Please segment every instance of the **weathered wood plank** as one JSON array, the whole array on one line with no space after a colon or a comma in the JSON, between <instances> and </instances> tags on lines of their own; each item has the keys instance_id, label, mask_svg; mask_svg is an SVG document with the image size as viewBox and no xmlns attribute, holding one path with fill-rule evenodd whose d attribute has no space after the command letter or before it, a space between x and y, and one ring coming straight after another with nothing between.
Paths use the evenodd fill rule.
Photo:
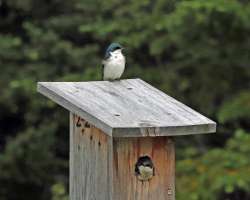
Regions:
<instances>
[{"instance_id":1,"label":"weathered wood plank","mask_svg":"<svg viewBox=\"0 0 250 200\"><path fill-rule=\"evenodd\" d=\"M70 200L112 200L112 165L111 167L112 159L112 138L107 135L102 133L102 131L92 126L82 119L71 113L70 116Z\"/></svg>"},{"instance_id":2,"label":"weathered wood plank","mask_svg":"<svg viewBox=\"0 0 250 200\"><path fill-rule=\"evenodd\" d=\"M168 136L205 133L215 132L216 128L216 123L162 92L139 79L130 79L112 82L106 81L80 82L42 82L38 83L38 91L72 112L81 116L89 122L102 130L107 134L111 136L118 137L156 136Z\"/></svg>"},{"instance_id":3,"label":"weathered wood plank","mask_svg":"<svg viewBox=\"0 0 250 200\"><path fill-rule=\"evenodd\" d=\"M175 157L174 142L168 137L160 137L156 138L148 137L143 138L113 138L113 168L114 172L113 177L114 182L113 184L114 190L113 199L118 200L155 200L153 199L162 200L175 200ZM148 181L144 182L140 181L135 175L135 164L140 156L144 156L145 155L149 156L152 160L155 167L155 176Z\"/></svg>"}]
</instances>

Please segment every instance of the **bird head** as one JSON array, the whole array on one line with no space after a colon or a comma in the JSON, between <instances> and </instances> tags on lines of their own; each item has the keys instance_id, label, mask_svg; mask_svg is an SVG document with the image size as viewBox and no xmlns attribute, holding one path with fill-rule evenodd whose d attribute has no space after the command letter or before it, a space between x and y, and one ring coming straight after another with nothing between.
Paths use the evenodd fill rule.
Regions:
<instances>
[{"instance_id":1,"label":"bird head","mask_svg":"<svg viewBox=\"0 0 250 200\"><path fill-rule=\"evenodd\" d=\"M124 48L118 43L111 43L106 50L105 54L105 58L109 57L110 54L117 50L123 50Z\"/></svg>"}]
</instances>

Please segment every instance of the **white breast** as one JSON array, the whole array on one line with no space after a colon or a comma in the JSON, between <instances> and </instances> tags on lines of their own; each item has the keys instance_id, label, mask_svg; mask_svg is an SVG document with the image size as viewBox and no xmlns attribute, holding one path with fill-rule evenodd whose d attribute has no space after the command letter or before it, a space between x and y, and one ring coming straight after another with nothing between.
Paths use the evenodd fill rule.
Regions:
<instances>
[{"instance_id":1,"label":"white breast","mask_svg":"<svg viewBox=\"0 0 250 200\"><path fill-rule=\"evenodd\" d=\"M125 68L125 58L121 52L121 50L120 49L111 53L111 54L110 58L102 63L104 64L104 68L103 79L106 80L112 80L119 79L123 73Z\"/></svg>"},{"instance_id":2,"label":"white breast","mask_svg":"<svg viewBox=\"0 0 250 200\"><path fill-rule=\"evenodd\" d=\"M153 176L153 168L145 166L139 166L140 175L138 176L139 180L146 181L152 178Z\"/></svg>"}]
</instances>

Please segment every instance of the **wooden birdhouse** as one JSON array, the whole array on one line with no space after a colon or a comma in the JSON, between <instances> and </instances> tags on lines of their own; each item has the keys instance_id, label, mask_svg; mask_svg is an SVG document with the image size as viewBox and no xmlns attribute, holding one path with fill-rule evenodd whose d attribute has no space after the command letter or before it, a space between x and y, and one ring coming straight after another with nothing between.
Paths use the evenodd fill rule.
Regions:
<instances>
[{"instance_id":1,"label":"wooden birdhouse","mask_svg":"<svg viewBox=\"0 0 250 200\"><path fill-rule=\"evenodd\" d=\"M70 114L70 200L171 200L175 199L175 148L173 138L175 136L216 132L216 123L162 92L140 79L129 79L112 82L106 81L80 82L38 82L38 91L60 105L69 110Z\"/></svg>"}]
</instances>

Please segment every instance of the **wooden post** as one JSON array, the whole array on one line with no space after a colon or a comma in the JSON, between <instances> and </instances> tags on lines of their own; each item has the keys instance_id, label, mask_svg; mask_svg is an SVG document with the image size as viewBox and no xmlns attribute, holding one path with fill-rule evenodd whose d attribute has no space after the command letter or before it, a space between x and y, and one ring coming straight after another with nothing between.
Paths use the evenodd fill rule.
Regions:
<instances>
[{"instance_id":1,"label":"wooden post","mask_svg":"<svg viewBox=\"0 0 250 200\"><path fill-rule=\"evenodd\" d=\"M111 164L112 160L112 154L110 153L112 148L112 138L105 134L103 134L101 130L94 127L84 120L77 116L71 113L70 116L70 200L92 200L99 199L108 200L112 199L112 168Z\"/></svg>"},{"instance_id":2,"label":"wooden post","mask_svg":"<svg viewBox=\"0 0 250 200\"><path fill-rule=\"evenodd\" d=\"M216 123L139 79L130 79L112 82L107 81L91 82L80 82L76 83L68 82L44 82L38 84L38 91L70 111L70 200L77 200L175 200L175 150L173 136L181 135L207 133L215 132L216 128Z\"/></svg>"}]
</instances>

